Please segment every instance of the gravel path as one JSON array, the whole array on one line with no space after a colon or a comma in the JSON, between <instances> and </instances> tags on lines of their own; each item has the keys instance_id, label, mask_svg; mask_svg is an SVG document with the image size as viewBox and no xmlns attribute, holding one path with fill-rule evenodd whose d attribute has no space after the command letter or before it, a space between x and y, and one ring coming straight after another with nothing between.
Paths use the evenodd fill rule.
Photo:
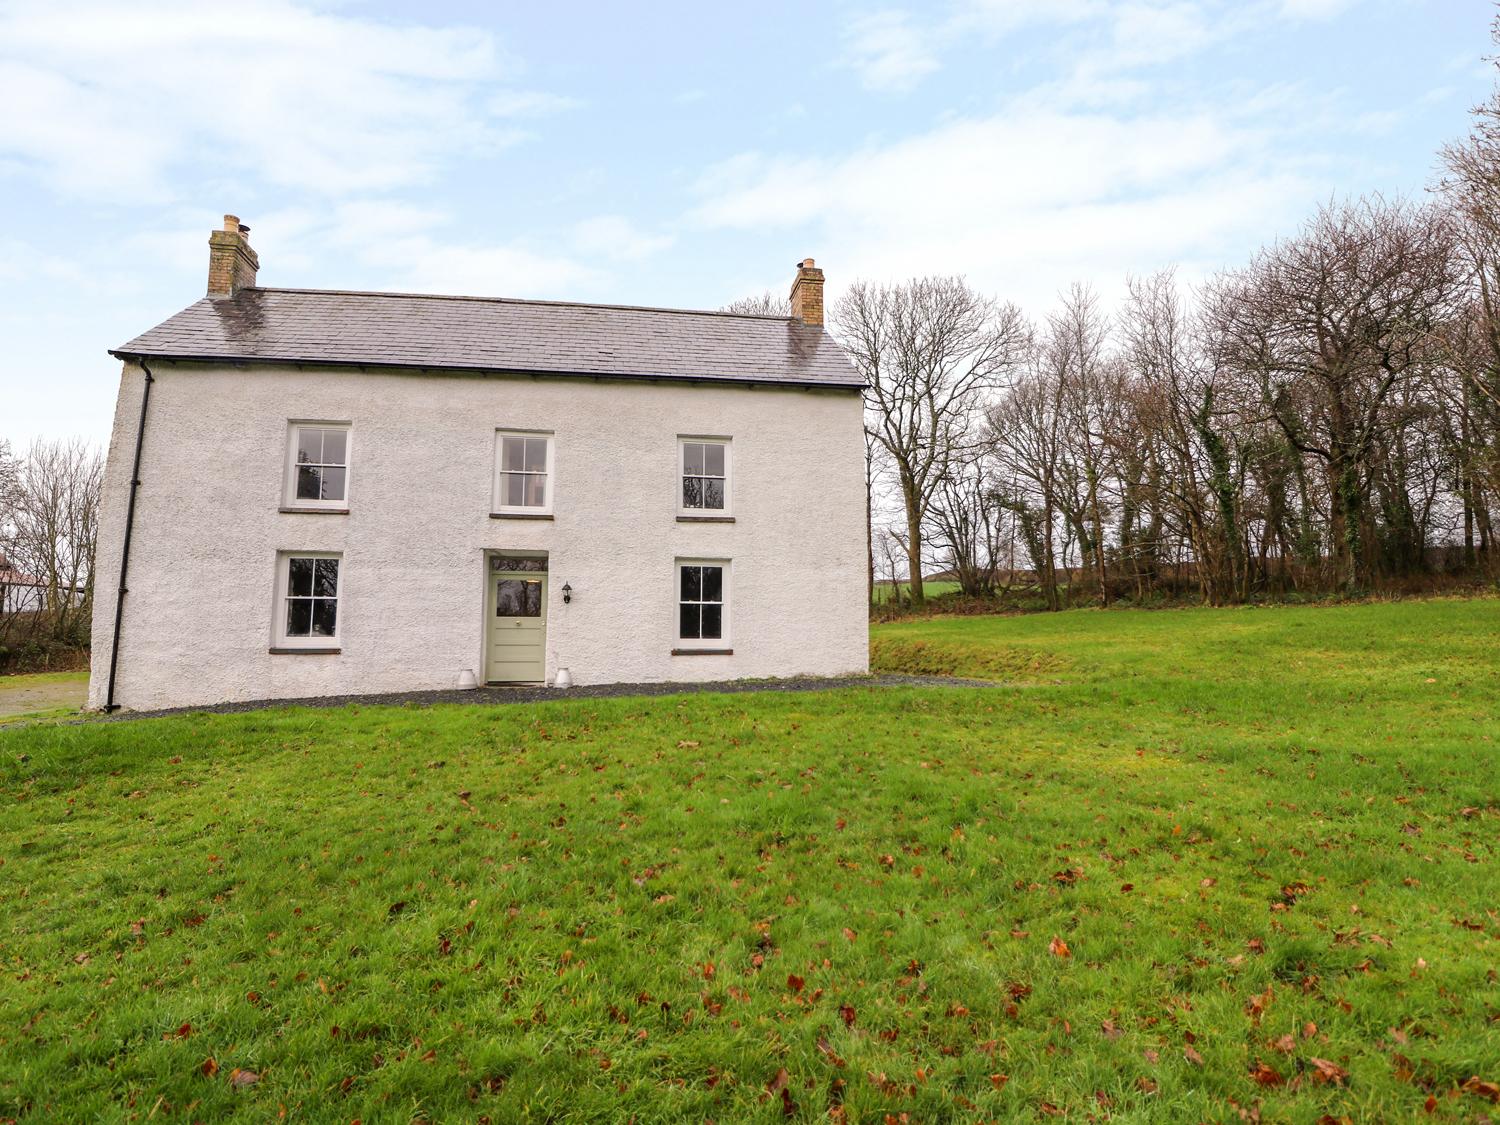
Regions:
<instances>
[{"instance_id":1,"label":"gravel path","mask_svg":"<svg viewBox=\"0 0 1500 1125\"><path fill-rule=\"evenodd\" d=\"M883 674L867 676L823 678L807 677L691 683L659 683L586 685L564 690L548 687L484 687L468 690L445 690L250 701L157 711L123 712L110 717L108 722L193 713L235 713L287 707L340 707L348 705L405 705L426 706L437 704L501 705L575 699L660 696L678 694L710 693L805 692L853 688L922 687L993 688L1005 686L994 682L952 677Z\"/></svg>"}]
</instances>

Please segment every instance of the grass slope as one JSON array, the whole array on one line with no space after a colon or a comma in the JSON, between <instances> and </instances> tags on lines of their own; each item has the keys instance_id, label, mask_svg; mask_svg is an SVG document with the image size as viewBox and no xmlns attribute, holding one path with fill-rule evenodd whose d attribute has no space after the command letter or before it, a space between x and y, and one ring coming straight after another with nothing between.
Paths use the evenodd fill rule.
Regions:
<instances>
[{"instance_id":1,"label":"grass slope","mask_svg":"<svg viewBox=\"0 0 1500 1125\"><path fill-rule=\"evenodd\" d=\"M1014 690L915 689L569 702L500 708L302 710L0 731L0 1120L287 1120L694 1121L1036 1119L1233 1120L1257 1107L1265 1120L1468 1120L1496 1111L1485 1083L1500 1080L1496 639L1500 601L1446 601L1342 608L1102 613L928 621L879 628L887 652L998 649L1002 672L1034 658L1049 670Z\"/></svg>"}]
</instances>

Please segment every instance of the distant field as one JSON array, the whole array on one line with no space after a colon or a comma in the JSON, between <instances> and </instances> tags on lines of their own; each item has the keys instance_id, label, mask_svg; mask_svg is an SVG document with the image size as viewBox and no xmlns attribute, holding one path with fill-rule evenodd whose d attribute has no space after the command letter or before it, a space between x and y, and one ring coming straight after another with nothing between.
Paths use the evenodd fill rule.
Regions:
<instances>
[{"instance_id":1,"label":"distant field","mask_svg":"<svg viewBox=\"0 0 1500 1125\"><path fill-rule=\"evenodd\" d=\"M882 604L891 600L894 592L898 587L902 598L909 597L910 583L894 584L888 581L875 583L874 590L876 604ZM959 582L949 580L924 580L924 596L931 597L959 591Z\"/></svg>"},{"instance_id":2,"label":"distant field","mask_svg":"<svg viewBox=\"0 0 1500 1125\"><path fill-rule=\"evenodd\" d=\"M1002 1120L1471 1122L1496 1113L1500 1078L1500 764L1500 601L1450 601L1348 607L1106 612L899 622L872 632L882 667L986 675L1011 686L587 700L508 707L355 707L0 731L0 1121L681 1121Z\"/></svg>"},{"instance_id":3,"label":"distant field","mask_svg":"<svg viewBox=\"0 0 1500 1125\"><path fill-rule=\"evenodd\" d=\"M88 671L63 672L16 675L0 675L0 722L49 717L54 718L74 714L84 704L87 692Z\"/></svg>"}]
</instances>

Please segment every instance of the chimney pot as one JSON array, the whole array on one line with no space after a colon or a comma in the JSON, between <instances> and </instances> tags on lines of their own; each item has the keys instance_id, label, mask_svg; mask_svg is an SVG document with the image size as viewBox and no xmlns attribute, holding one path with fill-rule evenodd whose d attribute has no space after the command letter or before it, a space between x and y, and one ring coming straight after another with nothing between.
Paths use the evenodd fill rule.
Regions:
<instances>
[{"instance_id":1,"label":"chimney pot","mask_svg":"<svg viewBox=\"0 0 1500 1125\"><path fill-rule=\"evenodd\" d=\"M824 272L815 266L814 259L809 257L799 262L790 295L792 316L807 325L821 328L824 323Z\"/></svg>"},{"instance_id":2,"label":"chimney pot","mask_svg":"<svg viewBox=\"0 0 1500 1125\"><path fill-rule=\"evenodd\" d=\"M248 237L250 228L240 222L237 216L226 213L222 230L212 231L209 238L210 258L207 292L211 298L219 299L230 298L243 289L256 287L258 267L258 254L250 247Z\"/></svg>"}]
</instances>

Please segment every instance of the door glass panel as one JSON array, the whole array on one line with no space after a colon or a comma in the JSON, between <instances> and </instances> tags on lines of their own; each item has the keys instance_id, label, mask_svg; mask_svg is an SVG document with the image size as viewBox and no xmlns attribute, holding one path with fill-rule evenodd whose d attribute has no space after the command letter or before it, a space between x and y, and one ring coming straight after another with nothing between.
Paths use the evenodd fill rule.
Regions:
<instances>
[{"instance_id":1,"label":"door glass panel","mask_svg":"<svg viewBox=\"0 0 1500 1125\"><path fill-rule=\"evenodd\" d=\"M539 580L506 578L498 580L496 590L496 617L519 618L536 618L541 616L541 584Z\"/></svg>"},{"instance_id":2,"label":"door glass panel","mask_svg":"<svg viewBox=\"0 0 1500 1125\"><path fill-rule=\"evenodd\" d=\"M547 559L537 557L496 555L491 557L491 570L498 571L530 572L543 573L547 572Z\"/></svg>"}]
</instances>

